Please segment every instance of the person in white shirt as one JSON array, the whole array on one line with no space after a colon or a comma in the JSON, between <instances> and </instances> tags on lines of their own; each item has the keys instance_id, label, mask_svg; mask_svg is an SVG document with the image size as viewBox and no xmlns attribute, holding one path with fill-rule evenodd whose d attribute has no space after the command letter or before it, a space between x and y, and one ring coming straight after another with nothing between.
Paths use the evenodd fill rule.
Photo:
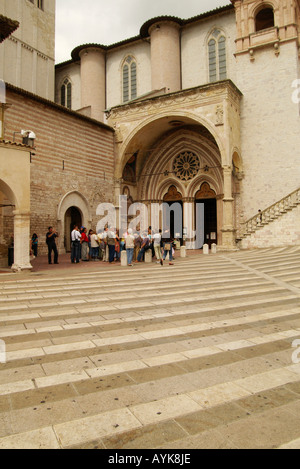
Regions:
<instances>
[{"instance_id":1,"label":"person in white shirt","mask_svg":"<svg viewBox=\"0 0 300 469\"><path fill-rule=\"evenodd\" d=\"M71 262L74 263L79 263L80 261L79 256L80 258L80 243L81 235L79 231L78 226L74 226L74 228L72 232L71 233L71 239L72 243L71 248Z\"/></svg>"},{"instance_id":2,"label":"person in white shirt","mask_svg":"<svg viewBox=\"0 0 300 469\"><path fill-rule=\"evenodd\" d=\"M98 234L98 238L100 246L100 248L102 251L103 257L103 261L106 262L109 260L109 253L107 241L108 232L108 228L106 226L103 233L99 232Z\"/></svg>"},{"instance_id":3,"label":"person in white shirt","mask_svg":"<svg viewBox=\"0 0 300 469\"><path fill-rule=\"evenodd\" d=\"M133 234L133 230L130 228L129 227L127 235L125 239L127 256L128 266L132 266L133 265L132 263L134 251L134 244L135 238Z\"/></svg>"},{"instance_id":4,"label":"person in white shirt","mask_svg":"<svg viewBox=\"0 0 300 469\"><path fill-rule=\"evenodd\" d=\"M162 232L161 228L159 231L160 232L156 232L153 237L154 247L155 254L158 262L159 263L162 265L163 265L163 260L161 248Z\"/></svg>"},{"instance_id":5,"label":"person in white shirt","mask_svg":"<svg viewBox=\"0 0 300 469\"><path fill-rule=\"evenodd\" d=\"M98 259L99 255L99 245L98 236L92 231L90 235L91 249L91 258L95 261Z\"/></svg>"}]
</instances>

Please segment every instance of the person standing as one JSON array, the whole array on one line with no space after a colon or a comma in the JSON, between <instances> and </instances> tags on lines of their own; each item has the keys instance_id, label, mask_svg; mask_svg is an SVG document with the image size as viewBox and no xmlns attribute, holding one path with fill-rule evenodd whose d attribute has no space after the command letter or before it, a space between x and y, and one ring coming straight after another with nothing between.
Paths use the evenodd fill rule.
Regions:
<instances>
[{"instance_id":1,"label":"person standing","mask_svg":"<svg viewBox=\"0 0 300 469\"><path fill-rule=\"evenodd\" d=\"M109 262L110 264L114 263L115 253L115 249L116 235L114 230L112 228L107 234L107 243L109 251Z\"/></svg>"},{"instance_id":2,"label":"person standing","mask_svg":"<svg viewBox=\"0 0 300 469\"><path fill-rule=\"evenodd\" d=\"M37 257L38 253L38 235L35 233L34 233L31 240L31 247L34 257Z\"/></svg>"},{"instance_id":3,"label":"person standing","mask_svg":"<svg viewBox=\"0 0 300 469\"><path fill-rule=\"evenodd\" d=\"M109 251L107 239L108 237L108 229L109 228L105 227L103 233L98 232L98 238L101 251L102 249L103 255L103 262L108 262L109 258Z\"/></svg>"},{"instance_id":4,"label":"person standing","mask_svg":"<svg viewBox=\"0 0 300 469\"><path fill-rule=\"evenodd\" d=\"M89 261L88 254L88 248L89 240L87 234L87 229L84 227L81 234L81 259L86 262Z\"/></svg>"},{"instance_id":5,"label":"person standing","mask_svg":"<svg viewBox=\"0 0 300 469\"><path fill-rule=\"evenodd\" d=\"M166 258L168 253L169 253L169 265L174 265L172 261L173 261L173 241L171 237L169 229L164 232L164 243L163 247L164 249L163 262Z\"/></svg>"},{"instance_id":6,"label":"person standing","mask_svg":"<svg viewBox=\"0 0 300 469\"><path fill-rule=\"evenodd\" d=\"M73 230L71 233L71 239L72 243L71 248L71 262L74 263L79 263L80 261L80 244L81 236L79 231L78 226L75 225Z\"/></svg>"},{"instance_id":7,"label":"person standing","mask_svg":"<svg viewBox=\"0 0 300 469\"><path fill-rule=\"evenodd\" d=\"M136 263L140 250L141 250L142 239L139 232L136 232L134 236L135 239L134 244L134 255L133 259Z\"/></svg>"},{"instance_id":8,"label":"person standing","mask_svg":"<svg viewBox=\"0 0 300 469\"><path fill-rule=\"evenodd\" d=\"M141 249L138 255L137 262L135 263L139 263L143 261L144 259L145 252L151 248L149 236L148 238L147 233L145 233L144 236L143 243L142 241Z\"/></svg>"},{"instance_id":9,"label":"person standing","mask_svg":"<svg viewBox=\"0 0 300 469\"><path fill-rule=\"evenodd\" d=\"M91 260L92 256L91 240L91 237L93 233L93 231L94 230L90 229L88 235L88 240L89 256L89 260Z\"/></svg>"},{"instance_id":10,"label":"person standing","mask_svg":"<svg viewBox=\"0 0 300 469\"><path fill-rule=\"evenodd\" d=\"M92 258L95 262L99 257L99 242L98 237L92 230L90 234L91 244L91 260Z\"/></svg>"},{"instance_id":11,"label":"person standing","mask_svg":"<svg viewBox=\"0 0 300 469\"><path fill-rule=\"evenodd\" d=\"M58 252L56 244L56 238L58 237L58 233L57 232L54 228L50 226L46 235L46 241L48 248L48 263L52 265L52 250L54 254L54 264L58 264Z\"/></svg>"},{"instance_id":12,"label":"person standing","mask_svg":"<svg viewBox=\"0 0 300 469\"><path fill-rule=\"evenodd\" d=\"M119 230L117 230L115 234L115 253L116 261L120 261L121 255L121 247L120 243Z\"/></svg>"},{"instance_id":13,"label":"person standing","mask_svg":"<svg viewBox=\"0 0 300 469\"><path fill-rule=\"evenodd\" d=\"M133 265L132 263L134 251L134 243L135 239L133 235L133 231L130 227L128 230L128 232L125 241L126 245L127 259L128 266L132 266Z\"/></svg>"},{"instance_id":14,"label":"person standing","mask_svg":"<svg viewBox=\"0 0 300 469\"><path fill-rule=\"evenodd\" d=\"M162 235L162 231L160 228L159 232L155 233L153 237L153 239L155 255L157 259L158 263L161 263L159 264L163 265L163 260L161 248Z\"/></svg>"}]
</instances>

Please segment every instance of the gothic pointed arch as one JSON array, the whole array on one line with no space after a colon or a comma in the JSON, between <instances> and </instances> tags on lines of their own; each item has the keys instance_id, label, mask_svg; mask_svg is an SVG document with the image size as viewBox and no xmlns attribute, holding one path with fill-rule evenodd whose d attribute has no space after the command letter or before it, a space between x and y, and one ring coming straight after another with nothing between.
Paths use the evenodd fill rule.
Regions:
<instances>
[{"instance_id":1,"label":"gothic pointed arch","mask_svg":"<svg viewBox=\"0 0 300 469\"><path fill-rule=\"evenodd\" d=\"M163 200L166 202L182 201L182 195L178 190L177 188L174 184L170 186L167 193L165 194Z\"/></svg>"},{"instance_id":2,"label":"gothic pointed arch","mask_svg":"<svg viewBox=\"0 0 300 469\"><path fill-rule=\"evenodd\" d=\"M208 182L203 182L201 186L199 191L196 193L195 198L196 199L211 199L216 198L216 192L213 190Z\"/></svg>"},{"instance_id":3,"label":"gothic pointed arch","mask_svg":"<svg viewBox=\"0 0 300 469\"><path fill-rule=\"evenodd\" d=\"M127 55L123 61L122 66L122 103L126 103L133 100L137 98L137 64L136 60L133 55Z\"/></svg>"}]
</instances>

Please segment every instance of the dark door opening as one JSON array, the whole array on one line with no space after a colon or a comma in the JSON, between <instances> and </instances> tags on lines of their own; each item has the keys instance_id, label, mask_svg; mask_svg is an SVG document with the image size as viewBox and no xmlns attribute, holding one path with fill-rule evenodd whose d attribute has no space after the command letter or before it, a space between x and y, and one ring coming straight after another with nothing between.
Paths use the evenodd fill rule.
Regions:
<instances>
[{"instance_id":1,"label":"dark door opening","mask_svg":"<svg viewBox=\"0 0 300 469\"><path fill-rule=\"evenodd\" d=\"M204 204L204 244L208 244L210 248L212 244L217 244L217 203L216 199L202 199L196 200L196 204L195 208L197 214L197 204Z\"/></svg>"},{"instance_id":2,"label":"dark door opening","mask_svg":"<svg viewBox=\"0 0 300 469\"><path fill-rule=\"evenodd\" d=\"M163 231L169 230L172 239L178 239L182 244L183 232L183 201L165 201L163 216Z\"/></svg>"},{"instance_id":3,"label":"dark door opening","mask_svg":"<svg viewBox=\"0 0 300 469\"><path fill-rule=\"evenodd\" d=\"M74 207L70 207L66 212L65 217L65 232L64 245L67 253L71 251L71 233L74 228L74 225L77 225L79 229L81 228L82 224L82 217L81 213L78 208Z\"/></svg>"}]
</instances>

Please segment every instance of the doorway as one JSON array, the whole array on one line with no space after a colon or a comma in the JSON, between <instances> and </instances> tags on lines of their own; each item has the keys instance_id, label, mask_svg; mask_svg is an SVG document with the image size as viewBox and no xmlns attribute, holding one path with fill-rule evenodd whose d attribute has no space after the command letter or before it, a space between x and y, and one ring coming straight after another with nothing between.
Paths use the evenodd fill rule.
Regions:
<instances>
[{"instance_id":1,"label":"doorway","mask_svg":"<svg viewBox=\"0 0 300 469\"><path fill-rule=\"evenodd\" d=\"M172 239L178 239L181 243L183 235L183 201L167 201L164 206L163 217L163 231L167 230L170 231L170 235Z\"/></svg>"},{"instance_id":2,"label":"doorway","mask_svg":"<svg viewBox=\"0 0 300 469\"><path fill-rule=\"evenodd\" d=\"M64 246L67 252L71 252L71 233L74 229L74 225L77 225L79 229L81 228L82 224L82 215L79 209L78 208L73 206L68 209L65 214L65 225Z\"/></svg>"},{"instance_id":3,"label":"doorway","mask_svg":"<svg viewBox=\"0 0 300 469\"><path fill-rule=\"evenodd\" d=\"M163 223L163 231L167 230L170 231L170 236L174 239L178 239L182 244L183 232L183 206L182 195L175 186L170 186L168 193L164 196Z\"/></svg>"},{"instance_id":4,"label":"doorway","mask_svg":"<svg viewBox=\"0 0 300 469\"><path fill-rule=\"evenodd\" d=\"M204 244L208 244L210 248L212 244L217 244L217 199L198 199L195 203L195 209L197 215L197 204L204 204Z\"/></svg>"},{"instance_id":5,"label":"doorway","mask_svg":"<svg viewBox=\"0 0 300 469\"><path fill-rule=\"evenodd\" d=\"M197 204L203 204L204 210L204 244L208 244L210 248L212 244L217 244L218 240L218 236L217 235L218 231L217 208L217 200L216 193L211 188L209 183L205 182L201 185L200 190L196 193L195 200L195 209L196 215L198 212Z\"/></svg>"}]
</instances>

